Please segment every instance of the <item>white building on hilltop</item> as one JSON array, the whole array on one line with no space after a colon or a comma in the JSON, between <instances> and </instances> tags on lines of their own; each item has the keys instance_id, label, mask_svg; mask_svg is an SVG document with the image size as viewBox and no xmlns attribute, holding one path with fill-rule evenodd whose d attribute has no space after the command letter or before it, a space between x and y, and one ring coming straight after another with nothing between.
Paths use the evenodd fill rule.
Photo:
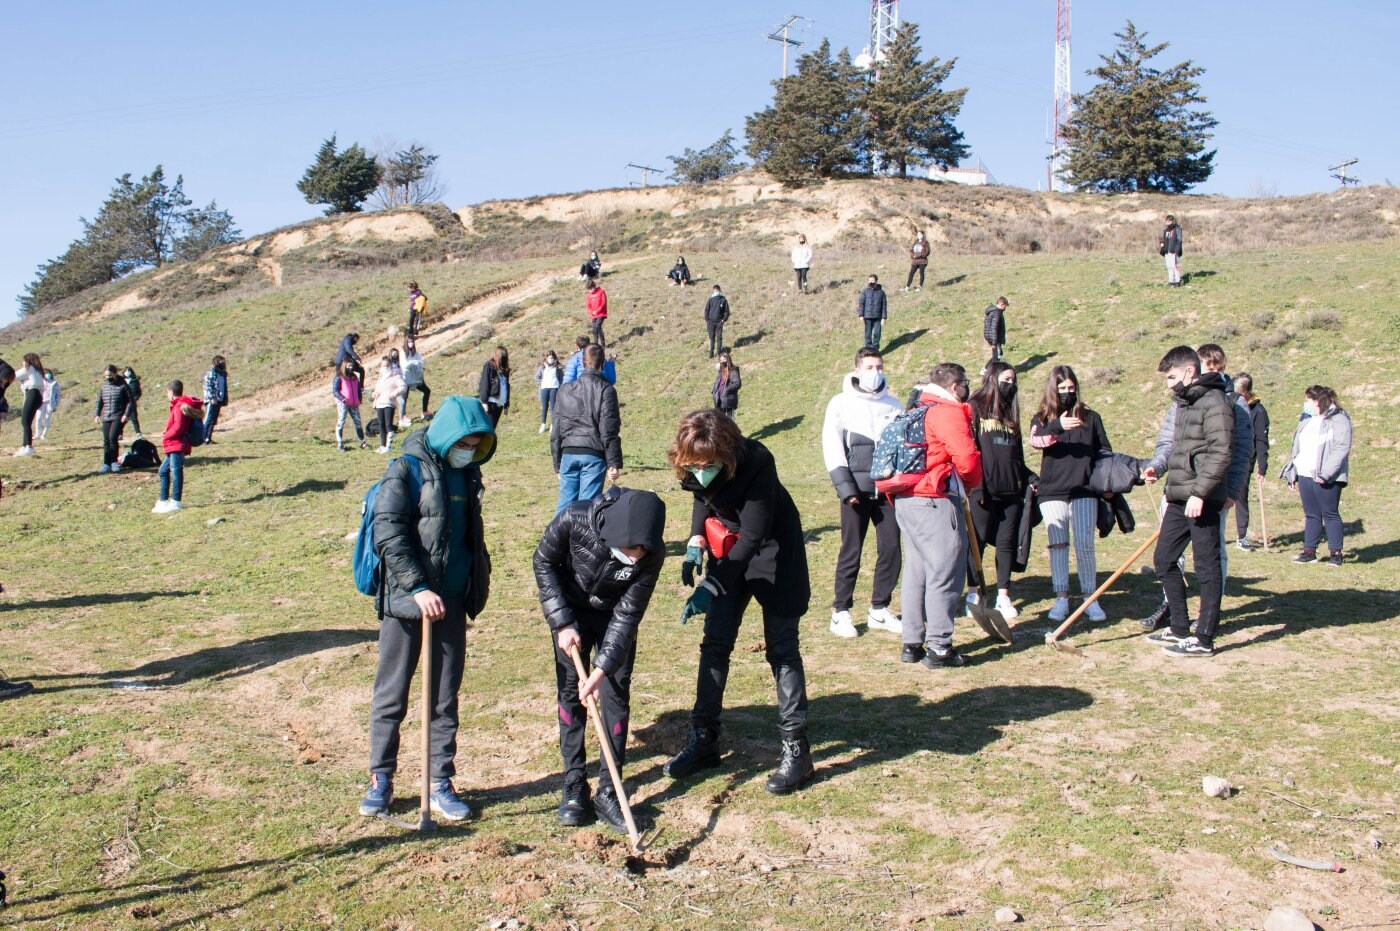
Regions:
<instances>
[{"instance_id":1,"label":"white building on hilltop","mask_svg":"<svg viewBox=\"0 0 1400 931\"><path fill-rule=\"evenodd\" d=\"M928 177L932 180L944 181L973 186L996 184L995 180L980 158L976 162L976 167L964 167L960 165L949 169L944 169L936 165L930 165L928 173Z\"/></svg>"}]
</instances>

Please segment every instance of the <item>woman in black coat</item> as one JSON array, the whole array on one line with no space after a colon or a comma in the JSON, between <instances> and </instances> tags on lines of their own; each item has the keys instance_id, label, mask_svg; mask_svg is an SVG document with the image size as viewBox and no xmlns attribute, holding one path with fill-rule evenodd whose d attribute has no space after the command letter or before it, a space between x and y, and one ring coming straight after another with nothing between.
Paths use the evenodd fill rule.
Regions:
<instances>
[{"instance_id":1,"label":"woman in black coat","mask_svg":"<svg viewBox=\"0 0 1400 931\"><path fill-rule=\"evenodd\" d=\"M683 487L694 495L691 534L682 568L682 582L692 586L706 550L709 554L704 579L685 605L682 622L697 614L706 615L689 743L665 765L666 774L677 779L719 764L720 715L731 655L746 608L756 598L762 611L766 655L776 683L782 748L782 760L765 787L773 794L785 794L811 781L813 768L806 732L808 704L803 663L799 647L799 621L810 605L810 586L800 517L793 500L779 480L773 455L758 441L744 438L731 418L714 409L687 414L667 455Z\"/></svg>"},{"instance_id":2,"label":"woman in black coat","mask_svg":"<svg viewBox=\"0 0 1400 931\"><path fill-rule=\"evenodd\" d=\"M741 377L739 368L733 364L729 350L720 350L716 378L712 387L712 397L715 409L733 418L738 405L738 398L741 385Z\"/></svg>"},{"instance_id":3,"label":"woman in black coat","mask_svg":"<svg viewBox=\"0 0 1400 931\"><path fill-rule=\"evenodd\" d=\"M508 351L505 346L498 346L482 368L478 389L478 398L487 411L493 427L497 426L504 411L508 409L510 400L510 392L509 377L511 372Z\"/></svg>"}]
</instances>

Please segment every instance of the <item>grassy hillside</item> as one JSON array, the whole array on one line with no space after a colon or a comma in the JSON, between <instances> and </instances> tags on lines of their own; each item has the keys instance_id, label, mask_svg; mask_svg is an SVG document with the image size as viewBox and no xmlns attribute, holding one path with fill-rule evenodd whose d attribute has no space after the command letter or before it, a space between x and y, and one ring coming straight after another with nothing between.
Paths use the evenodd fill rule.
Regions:
<instances>
[{"instance_id":1,"label":"grassy hillside","mask_svg":"<svg viewBox=\"0 0 1400 931\"><path fill-rule=\"evenodd\" d=\"M804 518L815 596L803 630L819 781L795 798L772 799L761 786L775 759L775 712L755 614L742 631L728 690L725 767L689 784L671 784L659 767L684 739L700 625L677 625L684 594L671 559L641 633L627 770L643 820L660 832L641 863L600 830L562 831L553 822L559 782L551 661L528 560L556 496L529 375L545 346L563 350L585 326L578 285L564 281L448 347L427 363L434 391L473 390L481 360L498 340L513 350L517 395L488 474L485 506L495 569L491 607L469 632L458 783L481 817L423 841L359 816L377 632L371 605L351 585L347 558L363 492L383 471L380 456L334 452L331 409L243 433L190 459L183 514L154 518L155 475L95 476L100 450L82 412L68 412L35 459L0 459L8 546L0 605L0 665L37 691L0 707L0 858L14 902L4 918L44 927L477 927L514 918L531 927L987 928L1002 904L1024 914L1026 927L1259 928L1272 905L1298 905L1326 928L1385 925L1400 916L1400 865L1390 844L1397 830L1400 572L1396 445L1400 397L1389 375L1400 341L1393 301L1400 265L1393 241L1188 257L1189 288L1168 291L1156 256L940 256L923 293L891 295L887 369L899 394L944 358L980 364L981 308L999 293L1010 297L1010 355L1032 397L1053 363L1073 364L1118 450L1146 452L1168 398L1154 364L1176 342L1220 341L1273 410L1276 461L1284 458L1304 385L1332 384L1356 423L1351 485L1342 498L1352 560L1341 570L1295 565L1301 510L1278 481L1265 484L1273 553L1232 553L1218 657L1184 664L1142 644L1132 619L1152 609L1156 587L1133 572L1104 601L1111 621L1071 632L1086 659L1065 658L1043 647L1050 590L1042 542L1013 592L1022 612L1013 647L994 646L961 620L955 638L973 665L940 672L900 665L894 634L841 642L826 633L838 511L817 447L823 411L860 340L854 295L872 269L897 289L904 263L853 248L826 255L812 274L817 294L795 296L781 247L688 254L701 283L685 293L664 287L665 258L611 264L609 337L619 356L627 484L657 490L669 502L668 540L682 542L689 508L663 458L680 414L709 403L700 311L711 282L722 283L735 309L727 335L745 377L738 423L771 447ZM272 342L269 325L315 313L335 314L333 331L398 321L401 271L308 287L292 306L253 302L170 315L128 313L122 343L153 347L149 371L208 354L212 333L247 351L235 368L261 380L291 377L326 350ZM95 364L116 333L77 321L43 348L68 370ZM463 296L522 267L418 269L428 291ZM1303 857L1343 861L1346 874L1313 873L1272 861L1270 843ZM405 731L399 810L411 808L418 729ZM1143 539L1142 531L1099 542L1101 578ZM1202 775L1228 776L1241 790L1227 801L1200 794ZM1148 494L1134 493L1140 528L1151 523Z\"/></svg>"}]
</instances>

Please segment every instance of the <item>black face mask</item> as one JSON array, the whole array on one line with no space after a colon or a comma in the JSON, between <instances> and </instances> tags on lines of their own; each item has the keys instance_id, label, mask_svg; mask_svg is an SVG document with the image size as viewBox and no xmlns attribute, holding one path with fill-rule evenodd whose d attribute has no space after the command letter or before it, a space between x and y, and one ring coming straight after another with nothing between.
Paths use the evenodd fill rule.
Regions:
<instances>
[{"instance_id":1,"label":"black face mask","mask_svg":"<svg viewBox=\"0 0 1400 931\"><path fill-rule=\"evenodd\" d=\"M1058 393L1059 409L1061 413L1065 413L1074 409L1077 404L1077 392L1073 391Z\"/></svg>"},{"instance_id":2,"label":"black face mask","mask_svg":"<svg viewBox=\"0 0 1400 931\"><path fill-rule=\"evenodd\" d=\"M1013 401L1017 393L1017 384L1013 383L998 382L998 391L1003 402L1009 404Z\"/></svg>"},{"instance_id":3,"label":"black face mask","mask_svg":"<svg viewBox=\"0 0 1400 931\"><path fill-rule=\"evenodd\" d=\"M1171 389L1174 395L1179 398L1184 398L1185 395L1190 386L1188 383L1180 382L1175 385Z\"/></svg>"}]
</instances>

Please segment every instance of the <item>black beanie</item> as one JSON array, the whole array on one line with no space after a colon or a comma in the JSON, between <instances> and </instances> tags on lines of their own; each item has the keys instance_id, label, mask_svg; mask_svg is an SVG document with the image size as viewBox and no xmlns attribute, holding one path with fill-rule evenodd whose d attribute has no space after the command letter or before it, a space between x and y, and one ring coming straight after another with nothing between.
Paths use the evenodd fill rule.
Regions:
<instances>
[{"instance_id":1,"label":"black beanie","mask_svg":"<svg viewBox=\"0 0 1400 931\"><path fill-rule=\"evenodd\" d=\"M662 551L665 519L665 503L653 492L621 489L617 502L602 510L600 517L600 530L602 541L611 547L622 548L641 545L652 553Z\"/></svg>"}]
</instances>

